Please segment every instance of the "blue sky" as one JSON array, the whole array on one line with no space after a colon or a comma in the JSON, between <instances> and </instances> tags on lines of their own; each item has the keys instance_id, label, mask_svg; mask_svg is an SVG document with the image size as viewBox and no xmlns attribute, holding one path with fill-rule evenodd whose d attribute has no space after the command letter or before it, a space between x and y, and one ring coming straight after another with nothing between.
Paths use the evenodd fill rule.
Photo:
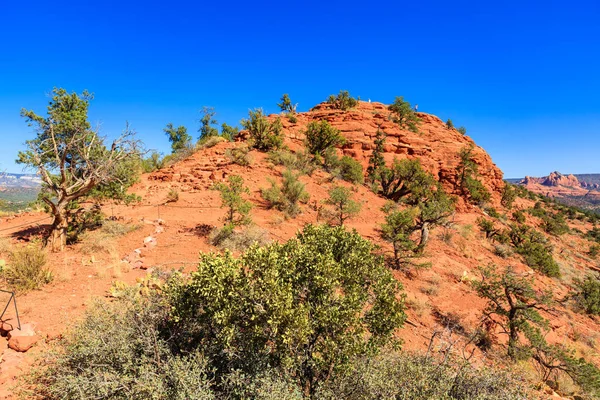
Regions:
<instances>
[{"instance_id":1,"label":"blue sky","mask_svg":"<svg viewBox=\"0 0 600 400\"><path fill-rule=\"evenodd\" d=\"M388 103L400 95L421 109L467 127L469 135L489 152L506 177L537 176L556 170L566 173L600 173L598 154L600 140L600 4L596 1L475 1L351 2L347 1L263 2L149 2L15 1L0 1L0 170L19 172L22 168L13 163L16 153L33 133L18 114L22 107L45 113L48 93L56 86L79 92L86 88L95 94L89 117L108 137L118 134L128 120L148 147L167 152L170 147L161 129L169 122L197 131L201 106L215 106L218 120L237 125L249 108L262 107L268 112L277 112L276 101L287 92L302 112L342 89L370 100Z\"/></svg>"}]
</instances>

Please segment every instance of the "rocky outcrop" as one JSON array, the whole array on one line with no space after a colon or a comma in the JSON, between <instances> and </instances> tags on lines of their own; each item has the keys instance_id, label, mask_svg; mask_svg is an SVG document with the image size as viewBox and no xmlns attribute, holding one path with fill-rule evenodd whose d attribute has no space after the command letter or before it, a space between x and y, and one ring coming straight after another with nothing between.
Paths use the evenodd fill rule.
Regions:
<instances>
[{"instance_id":1,"label":"rocky outcrop","mask_svg":"<svg viewBox=\"0 0 600 400\"><path fill-rule=\"evenodd\" d=\"M564 175L556 171L548 175L542 182L543 185L548 186L554 186L577 187L581 187L581 186L577 178L573 174L568 175Z\"/></svg>"},{"instance_id":2,"label":"rocky outcrop","mask_svg":"<svg viewBox=\"0 0 600 400\"><path fill-rule=\"evenodd\" d=\"M417 113L421 121L418 134L402 128L390 120L390 113L385 104L377 103L360 102L358 106L348 111L334 109L330 104L322 103L316 106L308 112L297 114L297 123L292 123L286 118L281 118L287 139L298 144L302 143L307 124L313 121L325 120L340 131L347 141L340 150L343 154L353 157L366 166L374 147L376 132L380 129L387 135L384 157L389 164L395 158L419 158L424 167L442 182L451 191L456 185L456 169L460 161L458 152L467 146L474 146L473 157L479 167L480 179L491 192L499 192L504 185L502 171L493 163L490 156L481 148L475 145L472 139L460 133L455 129L449 129L443 121L436 116L424 113ZM277 117L273 114L270 118Z\"/></svg>"}]
</instances>

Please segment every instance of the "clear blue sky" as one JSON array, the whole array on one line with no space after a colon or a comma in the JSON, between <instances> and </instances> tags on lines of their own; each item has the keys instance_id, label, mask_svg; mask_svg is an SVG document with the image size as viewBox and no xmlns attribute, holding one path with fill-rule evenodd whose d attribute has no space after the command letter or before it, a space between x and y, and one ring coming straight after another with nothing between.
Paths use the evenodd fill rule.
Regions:
<instances>
[{"instance_id":1,"label":"clear blue sky","mask_svg":"<svg viewBox=\"0 0 600 400\"><path fill-rule=\"evenodd\" d=\"M362 98L389 103L399 94L422 110L467 127L469 135L492 155L507 177L544 175L556 169L565 173L600 173L600 6L598 1L388 1L378 2L322 1L287 2L81 1L6 1L0 2L0 170L19 172L22 168L13 163L16 153L33 133L18 115L22 106L43 113L53 86L79 92L86 88L96 95L89 114L93 123L100 123L104 135L117 135L128 120L148 146L166 152L170 147L161 129L169 122L186 125L194 134L198 127L198 110L204 105L216 107L218 119L236 125L249 108L262 107L268 112L277 112L276 101L287 92L302 112L343 88Z\"/></svg>"}]
</instances>

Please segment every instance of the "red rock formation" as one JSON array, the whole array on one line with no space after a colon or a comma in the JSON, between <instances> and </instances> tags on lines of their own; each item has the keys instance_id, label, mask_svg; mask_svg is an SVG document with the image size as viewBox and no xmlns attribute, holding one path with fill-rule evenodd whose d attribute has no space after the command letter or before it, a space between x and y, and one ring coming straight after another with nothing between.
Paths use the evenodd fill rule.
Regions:
<instances>
[{"instance_id":1,"label":"red rock formation","mask_svg":"<svg viewBox=\"0 0 600 400\"><path fill-rule=\"evenodd\" d=\"M330 104L322 103L316 106L308 112L297 114L297 123L291 123L283 116L282 121L287 139L296 144L302 144L307 124L312 121L325 120L340 131L347 141L341 150L345 155L353 157L366 166L373 149L376 132L379 128L387 135L384 157L389 164L395 158L419 158L424 167L442 182L450 190L456 185L456 169L460 161L459 154L460 150L469 145L474 145L473 157L479 167L480 179L492 193L501 190L504 185L502 172L492 161L489 155L481 148L475 145L472 139L461 134L456 129L448 129L445 123L436 116L424 113L417 113L421 121L418 134L401 128L389 119L390 113L385 104L360 102L358 106L348 111L334 109ZM270 118L277 117L271 114Z\"/></svg>"}]
</instances>

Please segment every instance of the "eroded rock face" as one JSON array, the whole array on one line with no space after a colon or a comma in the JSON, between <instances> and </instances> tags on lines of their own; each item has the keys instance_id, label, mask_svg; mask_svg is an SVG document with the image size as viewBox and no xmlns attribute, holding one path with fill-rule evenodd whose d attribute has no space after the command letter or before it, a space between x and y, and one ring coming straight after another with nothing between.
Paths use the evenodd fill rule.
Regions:
<instances>
[{"instance_id":1,"label":"eroded rock face","mask_svg":"<svg viewBox=\"0 0 600 400\"><path fill-rule=\"evenodd\" d=\"M449 191L453 191L457 178L456 169L460 161L459 151L469 145L474 145L473 156L479 168L480 180L492 193L500 191L504 186L502 171L493 163L490 156L480 147L476 146L473 140L454 129L448 129L445 123L436 116L424 113L416 113L421 120L418 133L402 129L390 119L390 113L385 104L360 102L358 106L348 111L334 109L330 104L324 103L315 106L311 111L297 114L297 123L291 123L283 116L282 121L287 139L297 143L302 143L307 124L313 121L325 120L340 131L347 141L340 150L344 154L359 160L366 168L370 156L374 148L374 141L378 128L386 134L385 155L386 162L391 163L394 158L419 158L425 169L439 179ZM270 118L277 117L273 114Z\"/></svg>"},{"instance_id":2,"label":"eroded rock face","mask_svg":"<svg viewBox=\"0 0 600 400\"><path fill-rule=\"evenodd\" d=\"M575 188L581 187L581 185L577 178L573 175L564 175L556 171L548 175L541 183L546 186L556 186L577 187Z\"/></svg>"}]
</instances>

